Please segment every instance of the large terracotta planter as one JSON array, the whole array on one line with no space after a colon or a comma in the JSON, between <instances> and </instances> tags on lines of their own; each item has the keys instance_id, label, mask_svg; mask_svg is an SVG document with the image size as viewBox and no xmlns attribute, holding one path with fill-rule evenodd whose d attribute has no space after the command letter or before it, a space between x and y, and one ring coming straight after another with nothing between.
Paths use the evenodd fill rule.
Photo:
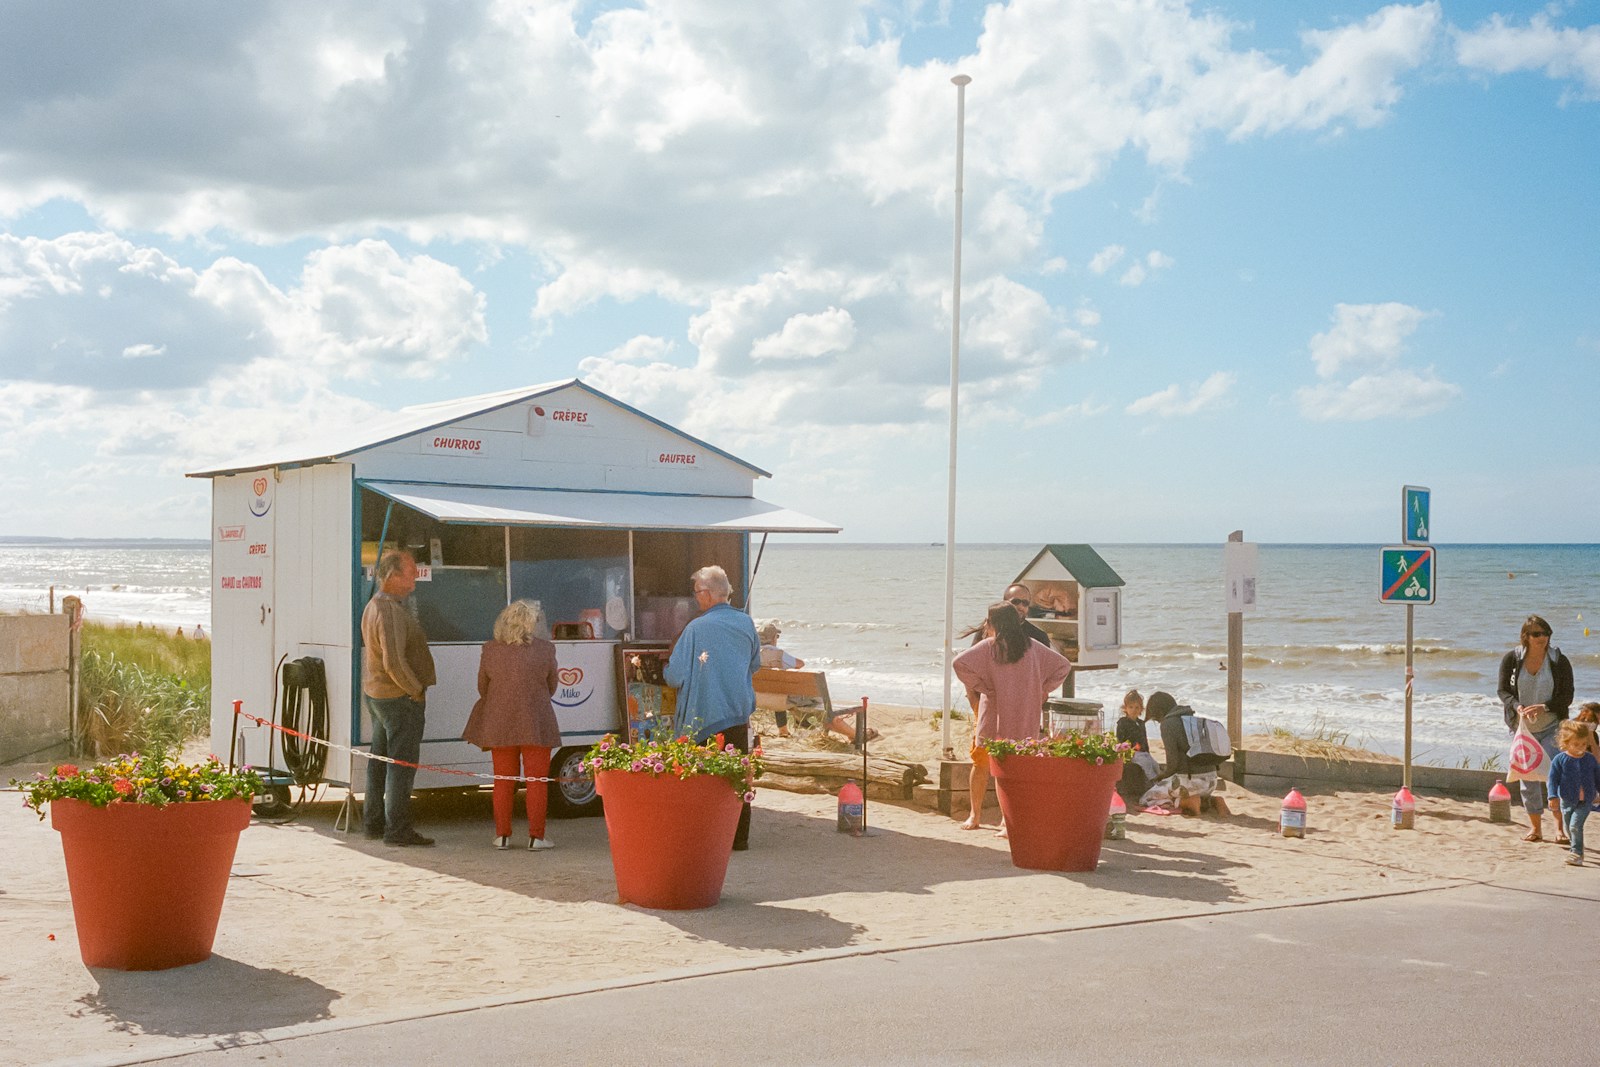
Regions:
<instances>
[{"instance_id":1,"label":"large terracotta planter","mask_svg":"<svg viewBox=\"0 0 1600 1067\"><path fill-rule=\"evenodd\" d=\"M101 808L74 799L57 799L49 803L52 826L61 833L81 957L87 966L125 970L161 970L203 961L210 956L239 835L250 824L251 810L249 799L176 803L160 808L147 804L117 803Z\"/></svg>"},{"instance_id":2,"label":"large terracotta planter","mask_svg":"<svg viewBox=\"0 0 1600 1067\"><path fill-rule=\"evenodd\" d=\"M992 770L1014 864L1018 868L1063 871L1093 871L1097 866L1112 794L1122 774L1122 763L1113 760L1099 765L1083 759L1009 755L992 759Z\"/></svg>"},{"instance_id":3,"label":"large terracotta planter","mask_svg":"<svg viewBox=\"0 0 1600 1067\"><path fill-rule=\"evenodd\" d=\"M725 778L707 775L684 778L608 769L596 775L597 788L604 800L604 812L618 892L621 901L652 909L689 910L711 907L719 901L743 801Z\"/></svg>"}]
</instances>

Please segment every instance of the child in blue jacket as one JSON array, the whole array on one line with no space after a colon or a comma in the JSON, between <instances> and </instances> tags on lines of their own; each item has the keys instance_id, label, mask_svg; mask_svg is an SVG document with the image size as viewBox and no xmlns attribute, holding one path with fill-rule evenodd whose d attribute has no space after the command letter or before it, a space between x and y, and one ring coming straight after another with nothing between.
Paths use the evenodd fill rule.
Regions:
<instances>
[{"instance_id":1,"label":"child in blue jacket","mask_svg":"<svg viewBox=\"0 0 1600 1067\"><path fill-rule=\"evenodd\" d=\"M1600 763L1589 750L1589 734L1581 723L1563 720L1559 728L1558 743L1561 750L1552 761L1549 778L1549 791L1552 799L1559 799L1563 823L1571 840L1571 851L1566 863L1575 866L1583 866L1583 825L1600 792Z\"/></svg>"}]
</instances>

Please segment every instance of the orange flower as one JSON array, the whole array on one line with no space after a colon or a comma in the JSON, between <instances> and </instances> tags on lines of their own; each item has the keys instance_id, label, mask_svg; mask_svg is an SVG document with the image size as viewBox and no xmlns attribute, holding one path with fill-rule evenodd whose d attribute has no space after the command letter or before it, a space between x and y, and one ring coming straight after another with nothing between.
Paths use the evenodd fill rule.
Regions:
<instances>
[{"instance_id":1,"label":"orange flower","mask_svg":"<svg viewBox=\"0 0 1600 1067\"><path fill-rule=\"evenodd\" d=\"M117 777L112 784L114 790L119 794L125 796L134 792L135 788L134 784L128 779L124 777Z\"/></svg>"}]
</instances>

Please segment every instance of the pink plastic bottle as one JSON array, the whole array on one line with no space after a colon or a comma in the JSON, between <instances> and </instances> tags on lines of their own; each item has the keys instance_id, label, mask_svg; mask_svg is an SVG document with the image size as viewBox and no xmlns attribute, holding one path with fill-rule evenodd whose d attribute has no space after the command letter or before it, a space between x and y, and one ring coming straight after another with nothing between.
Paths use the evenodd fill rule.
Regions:
<instances>
[{"instance_id":1,"label":"pink plastic bottle","mask_svg":"<svg viewBox=\"0 0 1600 1067\"><path fill-rule=\"evenodd\" d=\"M1126 836L1126 806L1120 794L1113 792L1110 804L1109 814L1104 833L1105 839L1114 840L1123 840Z\"/></svg>"},{"instance_id":2,"label":"pink plastic bottle","mask_svg":"<svg viewBox=\"0 0 1600 1067\"><path fill-rule=\"evenodd\" d=\"M1489 820L1493 823L1509 823L1511 819L1510 811L1511 799L1510 793L1503 781L1497 781L1488 793L1489 809Z\"/></svg>"},{"instance_id":3,"label":"pink plastic bottle","mask_svg":"<svg viewBox=\"0 0 1600 1067\"><path fill-rule=\"evenodd\" d=\"M1280 834L1286 838L1304 838L1307 818L1307 806L1303 795L1299 793L1297 788L1292 788L1283 800L1280 811Z\"/></svg>"},{"instance_id":4,"label":"pink plastic bottle","mask_svg":"<svg viewBox=\"0 0 1600 1067\"><path fill-rule=\"evenodd\" d=\"M838 798L837 832L859 836L863 835L864 798L861 790L854 780L847 780L840 790Z\"/></svg>"},{"instance_id":5,"label":"pink plastic bottle","mask_svg":"<svg viewBox=\"0 0 1600 1067\"><path fill-rule=\"evenodd\" d=\"M1404 829L1414 829L1415 809L1415 798L1408 788L1402 787L1395 795L1392 808L1393 828L1397 830Z\"/></svg>"}]
</instances>

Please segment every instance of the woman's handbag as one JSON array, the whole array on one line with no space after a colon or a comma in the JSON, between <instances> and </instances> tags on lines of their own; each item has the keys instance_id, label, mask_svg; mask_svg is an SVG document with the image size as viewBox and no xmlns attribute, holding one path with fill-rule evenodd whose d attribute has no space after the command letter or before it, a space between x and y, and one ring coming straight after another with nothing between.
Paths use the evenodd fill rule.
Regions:
<instances>
[{"instance_id":1,"label":"woman's handbag","mask_svg":"<svg viewBox=\"0 0 1600 1067\"><path fill-rule=\"evenodd\" d=\"M1525 723L1520 723L1512 739L1508 761L1509 771L1506 777L1506 782L1529 781L1546 781L1549 773L1549 759L1543 747L1535 736L1527 730Z\"/></svg>"}]
</instances>

